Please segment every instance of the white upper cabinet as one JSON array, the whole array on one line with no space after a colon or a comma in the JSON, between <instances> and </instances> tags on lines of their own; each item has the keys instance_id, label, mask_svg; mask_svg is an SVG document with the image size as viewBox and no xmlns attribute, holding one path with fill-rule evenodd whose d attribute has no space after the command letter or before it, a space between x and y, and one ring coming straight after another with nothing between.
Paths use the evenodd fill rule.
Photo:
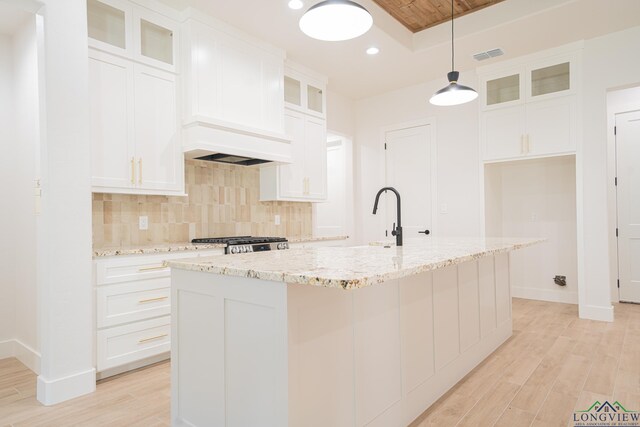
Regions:
<instances>
[{"instance_id":1,"label":"white upper cabinet","mask_svg":"<svg viewBox=\"0 0 640 427\"><path fill-rule=\"evenodd\" d=\"M288 62L286 66L283 81L284 90L283 97L285 104L285 128L287 135L291 140L291 163L276 165L262 166L260 183L261 187L260 199L264 201L272 200L307 201L318 202L325 201L327 197L327 177L326 114L326 79L301 66Z\"/></svg>"},{"instance_id":2,"label":"white upper cabinet","mask_svg":"<svg viewBox=\"0 0 640 427\"><path fill-rule=\"evenodd\" d=\"M283 113L284 109L283 92L284 52L253 39L226 25L191 12L200 19L188 18L183 25L185 63L185 97L184 122L205 121L250 129L284 134ZM206 24L199 19L206 20Z\"/></svg>"},{"instance_id":3,"label":"white upper cabinet","mask_svg":"<svg viewBox=\"0 0 640 427\"><path fill-rule=\"evenodd\" d=\"M265 201L275 200L296 201L325 201L327 197L327 175L326 122L322 119L296 111L285 109L285 122L287 135L291 140L291 148L292 162L288 164L262 166L260 180L260 200Z\"/></svg>"},{"instance_id":4,"label":"white upper cabinet","mask_svg":"<svg viewBox=\"0 0 640 427\"><path fill-rule=\"evenodd\" d=\"M511 160L523 158L556 156L575 153L578 128L578 114L580 50L578 45L571 45L546 53L541 53L504 64L500 63L479 69L481 86L480 141L484 162Z\"/></svg>"},{"instance_id":5,"label":"white upper cabinet","mask_svg":"<svg viewBox=\"0 0 640 427\"><path fill-rule=\"evenodd\" d=\"M92 151L92 184L94 192L141 194L160 194L175 195L184 193L184 157L182 153L177 125L176 98L176 78L175 74L140 64L103 52L90 49L89 58L90 131Z\"/></svg>"},{"instance_id":6,"label":"white upper cabinet","mask_svg":"<svg viewBox=\"0 0 640 427\"><path fill-rule=\"evenodd\" d=\"M176 82L175 75L149 67L136 64L135 69L135 114L135 152L137 160L137 187L142 190L150 190L176 192L184 191L183 164L183 158L177 126L176 97Z\"/></svg>"},{"instance_id":7,"label":"white upper cabinet","mask_svg":"<svg viewBox=\"0 0 640 427\"><path fill-rule=\"evenodd\" d=\"M302 112L306 114L322 118L326 118L326 93L325 89L326 83L326 79L316 75L298 65L291 64L285 67L284 88L284 96L285 106L290 109Z\"/></svg>"},{"instance_id":8,"label":"white upper cabinet","mask_svg":"<svg viewBox=\"0 0 640 427\"><path fill-rule=\"evenodd\" d=\"M163 15L124 0L87 0L87 12L89 43L90 47L117 55L169 71L176 71L176 67L178 43L178 26L176 22Z\"/></svg>"},{"instance_id":9,"label":"white upper cabinet","mask_svg":"<svg viewBox=\"0 0 640 427\"><path fill-rule=\"evenodd\" d=\"M129 188L132 184L131 166L127 161L134 158L133 147L134 128L133 117L133 99L131 95L133 88L133 71L131 63L123 59L100 52L90 50L89 63L90 125L92 183L95 188Z\"/></svg>"}]
</instances>

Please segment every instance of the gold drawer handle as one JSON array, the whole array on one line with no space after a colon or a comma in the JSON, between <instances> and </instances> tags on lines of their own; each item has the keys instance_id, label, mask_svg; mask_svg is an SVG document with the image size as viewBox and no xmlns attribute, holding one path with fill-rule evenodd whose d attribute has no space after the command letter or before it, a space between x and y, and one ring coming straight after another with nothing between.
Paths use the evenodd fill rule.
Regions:
<instances>
[{"instance_id":1,"label":"gold drawer handle","mask_svg":"<svg viewBox=\"0 0 640 427\"><path fill-rule=\"evenodd\" d=\"M142 344L147 342L163 338L168 336L168 334L162 334L160 335L148 338L138 340L138 344Z\"/></svg>"},{"instance_id":2,"label":"gold drawer handle","mask_svg":"<svg viewBox=\"0 0 640 427\"><path fill-rule=\"evenodd\" d=\"M168 296L162 296L164 297L159 297L147 299L141 300L140 299L139 304L143 304L147 303L160 301L168 299Z\"/></svg>"},{"instance_id":3,"label":"gold drawer handle","mask_svg":"<svg viewBox=\"0 0 640 427\"><path fill-rule=\"evenodd\" d=\"M139 268L139 272L149 271L165 269L167 268L167 264L165 263L161 264L163 265L157 266L145 267Z\"/></svg>"}]
</instances>

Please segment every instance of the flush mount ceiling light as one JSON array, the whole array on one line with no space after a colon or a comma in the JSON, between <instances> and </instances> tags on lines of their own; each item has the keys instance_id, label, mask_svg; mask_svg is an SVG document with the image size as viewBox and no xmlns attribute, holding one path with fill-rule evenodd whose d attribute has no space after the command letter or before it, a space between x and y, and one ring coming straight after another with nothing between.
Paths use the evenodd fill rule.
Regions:
<instances>
[{"instance_id":1,"label":"flush mount ceiling light","mask_svg":"<svg viewBox=\"0 0 640 427\"><path fill-rule=\"evenodd\" d=\"M379 48L372 46L367 49L366 52L369 55L375 55L379 53Z\"/></svg>"},{"instance_id":2,"label":"flush mount ceiling light","mask_svg":"<svg viewBox=\"0 0 640 427\"><path fill-rule=\"evenodd\" d=\"M302 32L312 38L324 41L341 41L355 38L367 32L371 27L373 22L373 18L365 8L354 2L349 0L326 0L316 4L307 10L300 20L299 25Z\"/></svg>"},{"instance_id":3,"label":"flush mount ceiling light","mask_svg":"<svg viewBox=\"0 0 640 427\"><path fill-rule=\"evenodd\" d=\"M452 71L447 74L449 85L435 93L430 99L431 104L439 106L450 106L463 104L471 101L477 98L478 94L475 90L469 87L458 84L459 72L455 71L454 62L454 9L453 0L451 2L451 15L452 63Z\"/></svg>"},{"instance_id":4,"label":"flush mount ceiling light","mask_svg":"<svg viewBox=\"0 0 640 427\"><path fill-rule=\"evenodd\" d=\"M298 10L302 8L304 5L302 1L300 0L290 0L288 3L288 7L294 10Z\"/></svg>"}]
</instances>

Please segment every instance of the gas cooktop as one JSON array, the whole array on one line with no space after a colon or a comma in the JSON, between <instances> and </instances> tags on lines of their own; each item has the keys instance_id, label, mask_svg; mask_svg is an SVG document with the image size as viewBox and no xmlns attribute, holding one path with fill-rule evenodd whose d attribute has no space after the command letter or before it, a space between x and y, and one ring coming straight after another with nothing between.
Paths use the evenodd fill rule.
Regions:
<instances>
[{"instance_id":1,"label":"gas cooktop","mask_svg":"<svg viewBox=\"0 0 640 427\"><path fill-rule=\"evenodd\" d=\"M192 244L226 244L225 253L230 254L249 253L276 250L281 250L289 248L287 239L280 237L264 237L242 236L233 236L231 237L198 238L192 240Z\"/></svg>"}]
</instances>

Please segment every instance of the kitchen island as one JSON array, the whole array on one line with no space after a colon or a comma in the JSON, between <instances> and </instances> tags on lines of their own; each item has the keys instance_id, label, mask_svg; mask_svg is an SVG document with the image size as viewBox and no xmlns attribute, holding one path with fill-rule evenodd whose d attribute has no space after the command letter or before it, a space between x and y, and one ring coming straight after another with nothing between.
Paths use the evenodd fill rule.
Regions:
<instances>
[{"instance_id":1,"label":"kitchen island","mask_svg":"<svg viewBox=\"0 0 640 427\"><path fill-rule=\"evenodd\" d=\"M216 426L406 426L509 337L512 332L508 252L538 243L541 239L425 239L406 242L402 247L378 245L356 247L301 249L172 261L172 419L174 425Z\"/></svg>"}]
</instances>

